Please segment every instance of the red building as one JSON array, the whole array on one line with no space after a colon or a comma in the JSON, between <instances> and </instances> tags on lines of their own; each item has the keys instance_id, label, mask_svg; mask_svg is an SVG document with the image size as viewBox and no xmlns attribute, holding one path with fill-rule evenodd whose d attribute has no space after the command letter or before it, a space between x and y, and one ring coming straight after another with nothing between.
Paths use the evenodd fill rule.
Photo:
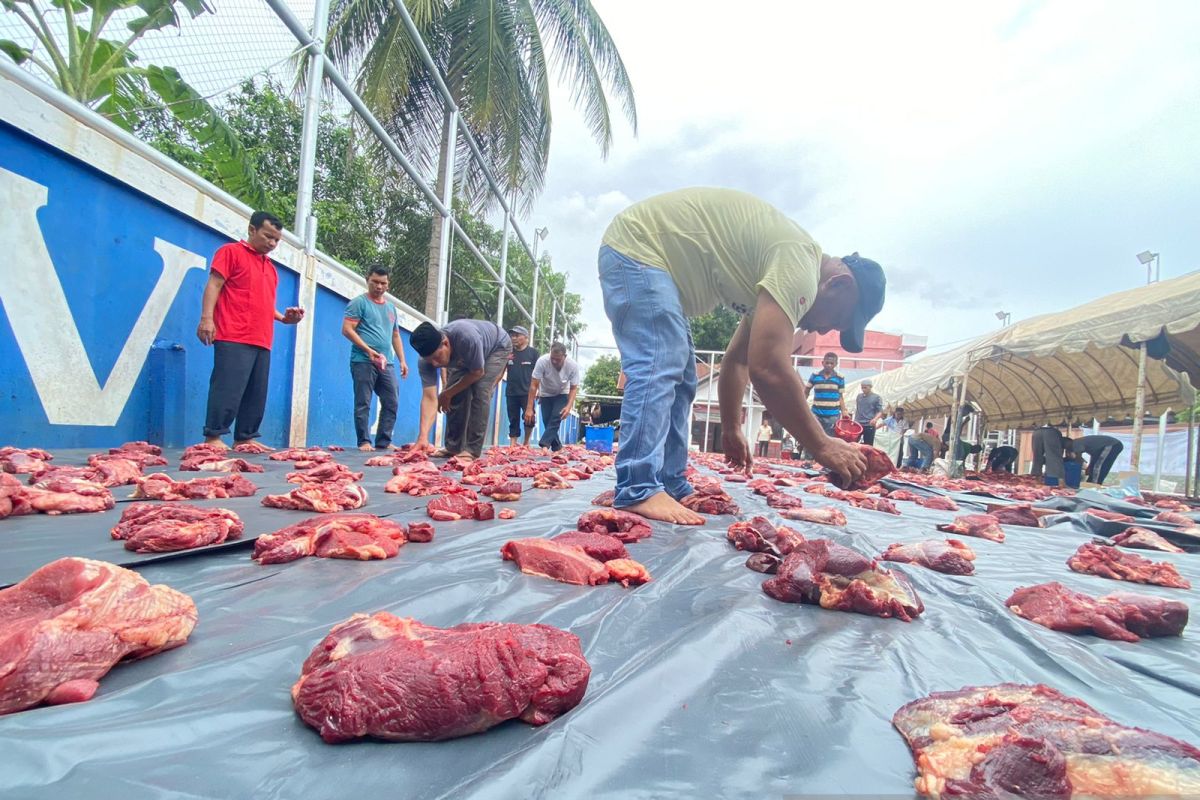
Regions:
<instances>
[{"instance_id":1,"label":"red building","mask_svg":"<svg viewBox=\"0 0 1200 800\"><path fill-rule=\"evenodd\" d=\"M839 371L859 371L872 374L898 368L906 358L926 350L927 337L908 334L887 333L867 330L865 335L864 348L862 354L851 354L843 351L840 345L840 334L835 331L823 335L806 332L797 332L794 336L793 355L810 357L809 365L819 368L825 352L836 352L839 357ZM806 366L803 357L799 366Z\"/></svg>"}]
</instances>

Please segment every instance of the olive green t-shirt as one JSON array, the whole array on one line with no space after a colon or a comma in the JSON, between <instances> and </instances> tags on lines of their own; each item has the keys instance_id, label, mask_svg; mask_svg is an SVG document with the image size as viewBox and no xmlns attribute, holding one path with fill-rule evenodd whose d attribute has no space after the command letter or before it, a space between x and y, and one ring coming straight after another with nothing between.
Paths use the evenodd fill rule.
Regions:
<instances>
[{"instance_id":1,"label":"olive green t-shirt","mask_svg":"<svg viewBox=\"0 0 1200 800\"><path fill-rule=\"evenodd\" d=\"M721 304L741 314L752 313L762 288L785 310L794 327L810 308L819 286L821 249L804 230L771 205L751 195L739 191L717 188L689 188L655 196L630 206L614 219L603 236L603 244L638 262L668 271L678 288L684 312L688 317L704 314Z\"/></svg>"}]
</instances>

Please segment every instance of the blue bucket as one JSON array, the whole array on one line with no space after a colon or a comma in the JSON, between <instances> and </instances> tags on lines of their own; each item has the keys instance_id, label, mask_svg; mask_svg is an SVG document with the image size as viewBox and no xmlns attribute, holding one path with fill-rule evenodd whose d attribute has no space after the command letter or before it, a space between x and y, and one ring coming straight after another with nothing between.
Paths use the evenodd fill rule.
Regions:
<instances>
[{"instance_id":1,"label":"blue bucket","mask_svg":"<svg viewBox=\"0 0 1200 800\"><path fill-rule=\"evenodd\" d=\"M1078 460L1064 462L1064 478L1065 484L1069 487L1077 489L1080 487L1082 476L1082 462Z\"/></svg>"},{"instance_id":2,"label":"blue bucket","mask_svg":"<svg viewBox=\"0 0 1200 800\"><path fill-rule=\"evenodd\" d=\"M611 427L606 427L588 426L585 433L585 445L586 449L598 452L611 454L613 449L614 437L614 429Z\"/></svg>"}]
</instances>

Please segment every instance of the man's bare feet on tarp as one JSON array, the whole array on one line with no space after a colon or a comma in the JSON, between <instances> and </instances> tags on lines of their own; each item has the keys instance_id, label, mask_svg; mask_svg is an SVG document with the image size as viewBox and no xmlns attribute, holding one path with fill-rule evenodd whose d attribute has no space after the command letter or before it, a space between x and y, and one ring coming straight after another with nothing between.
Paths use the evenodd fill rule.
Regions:
<instances>
[{"instance_id":1,"label":"man's bare feet on tarp","mask_svg":"<svg viewBox=\"0 0 1200 800\"><path fill-rule=\"evenodd\" d=\"M682 505L665 492L659 492L639 503L619 509L635 513L647 518L677 524L692 525L699 525L704 524L705 518Z\"/></svg>"}]
</instances>

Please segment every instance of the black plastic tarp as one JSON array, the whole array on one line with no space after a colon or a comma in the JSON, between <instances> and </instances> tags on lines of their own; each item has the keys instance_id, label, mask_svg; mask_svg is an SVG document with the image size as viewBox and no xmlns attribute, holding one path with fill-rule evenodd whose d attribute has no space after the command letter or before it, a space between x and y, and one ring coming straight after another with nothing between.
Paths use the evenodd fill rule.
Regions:
<instances>
[{"instance_id":1,"label":"black plastic tarp","mask_svg":"<svg viewBox=\"0 0 1200 800\"><path fill-rule=\"evenodd\" d=\"M0 718L0 793L14 797L331 797L347 795L432 798L563 797L756 797L786 795L911 795L914 770L909 751L889 722L896 708L930 692L1004 682L1041 682L1083 699L1117 720L1200 744L1200 672L1194 635L1126 644L1053 632L1012 615L1002 603L1016 586L1055 580L1093 595L1129 590L1192 602L1193 591L1114 582L1069 571L1064 560L1093 533L1068 521L1046 530L1006 526L1006 543L966 539L978 554L975 577L954 577L900 564L922 597L927 611L913 623L779 603L760 592L764 576L749 570L724 536L732 517L714 517L701 529L655 524L653 537L628 548L655 578L644 587L576 587L522 574L498 555L505 540L565 531L613 479L602 474L570 491L527 491L514 521L439 523L434 543L406 545L394 560L355 562L312 558L261 568L241 549L139 566L141 574L193 596L200 621L185 647L112 670L91 702L40 708ZM553 624L578 635L594 672L582 705L540 729L512 721L479 735L429 745L366 741L328 746L293 713L289 690L305 657L333 625L355 613L383 610L439 626L486 620ZM837 504L849 518L847 530L789 522L809 536L826 536L864 553L879 554L890 542L942 538L933 527L954 515L901 502L902 517L866 511L790 488L810 506ZM784 523L742 484L727 484L747 515L762 514ZM1143 553L1175 564L1194 584L1200 582L1196 555ZM378 470L366 479L373 499L388 470ZM398 518L420 518L423 504L401 499L415 509ZM99 532L115 517L89 514ZM300 515L274 511L282 526Z\"/></svg>"}]
</instances>

